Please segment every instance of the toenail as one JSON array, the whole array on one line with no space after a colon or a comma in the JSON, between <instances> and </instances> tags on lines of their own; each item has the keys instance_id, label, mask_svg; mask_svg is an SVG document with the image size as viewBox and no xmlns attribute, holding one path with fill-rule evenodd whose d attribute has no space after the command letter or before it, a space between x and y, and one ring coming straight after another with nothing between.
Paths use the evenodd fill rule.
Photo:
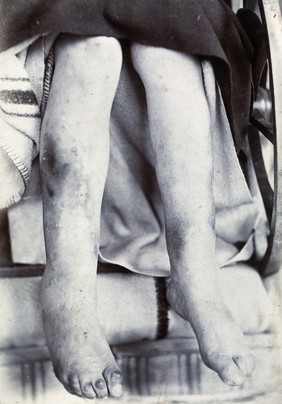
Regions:
<instances>
[{"instance_id":1,"label":"toenail","mask_svg":"<svg viewBox=\"0 0 282 404\"><path fill-rule=\"evenodd\" d=\"M114 372L111 376L111 381L115 383L120 383L122 380L122 374L119 372Z\"/></svg>"},{"instance_id":2,"label":"toenail","mask_svg":"<svg viewBox=\"0 0 282 404\"><path fill-rule=\"evenodd\" d=\"M91 384L87 384L83 386L83 391L88 392L91 387L92 390L92 388Z\"/></svg>"},{"instance_id":3,"label":"toenail","mask_svg":"<svg viewBox=\"0 0 282 404\"><path fill-rule=\"evenodd\" d=\"M96 381L95 386L97 389L101 390L105 388L106 386L104 380L100 379Z\"/></svg>"},{"instance_id":4,"label":"toenail","mask_svg":"<svg viewBox=\"0 0 282 404\"><path fill-rule=\"evenodd\" d=\"M243 382L243 378L239 377L234 378L233 380L229 379L226 379L225 382L226 383L231 386L241 385Z\"/></svg>"},{"instance_id":5,"label":"toenail","mask_svg":"<svg viewBox=\"0 0 282 404\"><path fill-rule=\"evenodd\" d=\"M229 379L225 379L224 382L229 385L231 385L229 386L235 385L234 381L233 381Z\"/></svg>"}]
</instances>

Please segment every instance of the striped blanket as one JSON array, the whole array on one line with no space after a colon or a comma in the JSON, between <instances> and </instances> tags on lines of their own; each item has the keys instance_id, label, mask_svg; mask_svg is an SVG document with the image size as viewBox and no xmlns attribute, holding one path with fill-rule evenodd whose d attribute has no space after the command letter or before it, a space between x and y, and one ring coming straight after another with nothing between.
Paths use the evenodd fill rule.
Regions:
<instances>
[{"instance_id":1,"label":"striped blanket","mask_svg":"<svg viewBox=\"0 0 282 404\"><path fill-rule=\"evenodd\" d=\"M39 151L39 137L41 121L41 109L43 92L43 79L44 75L46 51L50 48L51 37L34 37L0 54L0 169L1 173L0 182L0 208L7 208L21 199L29 182L30 178L32 160L35 158Z\"/></svg>"}]
</instances>

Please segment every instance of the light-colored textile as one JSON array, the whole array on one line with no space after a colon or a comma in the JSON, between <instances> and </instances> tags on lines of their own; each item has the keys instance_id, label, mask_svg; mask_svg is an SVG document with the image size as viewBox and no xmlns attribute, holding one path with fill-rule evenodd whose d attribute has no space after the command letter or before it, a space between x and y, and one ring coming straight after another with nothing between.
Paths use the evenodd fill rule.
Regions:
<instances>
[{"instance_id":1,"label":"light-colored textile","mask_svg":"<svg viewBox=\"0 0 282 404\"><path fill-rule=\"evenodd\" d=\"M165 239L163 213L161 199L154 171L151 162L151 151L149 142L148 121L144 90L125 49L121 77L113 107L110 125L111 145L110 163L104 195L101 219L100 261L117 264L134 271L150 275L169 275L170 268ZM237 158L229 125L219 91L210 62L204 61L202 65L205 89L210 110L215 164L214 171L214 193L216 209L217 257L219 266L225 266L234 262L248 260L254 252L256 229L260 228L260 238L266 241L267 229L265 225L263 212L260 208L259 198L251 195L242 172ZM25 263L45 262L42 221L35 217L36 212L41 212L40 199L29 190L26 199L11 209L9 213L13 257L16 262ZM259 255L263 254L267 241L260 243ZM32 248L24 248L25 243L32 246ZM33 59L39 57L38 53L32 55ZM24 136L21 130L17 135ZM26 254L32 250L34 254Z\"/></svg>"},{"instance_id":2,"label":"light-colored textile","mask_svg":"<svg viewBox=\"0 0 282 404\"><path fill-rule=\"evenodd\" d=\"M39 153L39 139L41 120L40 106L43 92L44 63L46 54L53 40L53 35L48 36L36 36L19 44L12 48L5 51L0 54L0 166L1 170L0 187L0 209L10 206L20 200L23 195L30 180L32 159Z\"/></svg>"},{"instance_id":3,"label":"light-colored textile","mask_svg":"<svg viewBox=\"0 0 282 404\"><path fill-rule=\"evenodd\" d=\"M1 182L0 207L6 207L14 203L19 201L29 181L30 176L32 156L34 152L32 148L38 149L40 121L40 115L39 106L36 99L26 70L24 66L27 49L26 44L22 44L22 47L18 47L5 52L0 55L0 131L1 165L2 177ZM20 51L20 58L15 54Z\"/></svg>"},{"instance_id":4,"label":"light-colored textile","mask_svg":"<svg viewBox=\"0 0 282 404\"><path fill-rule=\"evenodd\" d=\"M148 162L150 158L149 134L131 134L134 130L129 121L131 116L135 126L141 119L143 124L142 130L146 132L148 126L143 104L133 99L137 92L133 84L132 74L128 72L122 76L123 86L117 94L113 109L113 118L111 128L111 152L109 172L104 197L101 227L101 239L100 252L101 260L118 264L138 272L157 275L169 275L170 267L165 238L163 213L161 199L154 171ZM258 198L252 196L242 173L235 150L229 125L218 87L215 82L213 70L209 62L202 63L204 81L211 117L211 128L213 140L214 156L214 180L213 184L216 212L217 256L218 266L224 266L239 261L247 261L252 255L254 251L254 239L255 229L264 221ZM142 141L138 143L138 136L142 136ZM266 238L266 226L262 237ZM123 101L128 96L131 102ZM138 124L136 131L140 131ZM201 166L199 162L199 171Z\"/></svg>"}]
</instances>

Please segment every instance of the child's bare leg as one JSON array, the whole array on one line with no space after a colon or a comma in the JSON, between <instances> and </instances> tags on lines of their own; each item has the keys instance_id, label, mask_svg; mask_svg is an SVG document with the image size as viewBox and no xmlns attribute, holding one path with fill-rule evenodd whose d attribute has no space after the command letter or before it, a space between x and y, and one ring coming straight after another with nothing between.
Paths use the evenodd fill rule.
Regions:
<instances>
[{"instance_id":1,"label":"child's bare leg","mask_svg":"<svg viewBox=\"0 0 282 404\"><path fill-rule=\"evenodd\" d=\"M58 377L68 391L79 396L89 398L112 396L117 397L121 395L121 375L98 320L95 299L97 257L99 244L100 210L108 166L109 148L109 121L111 108L119 77L122 57L119 43L113 38L84 38L65 36L56 44L56 64L52 86L42 130L41 167L43 190L44 227L47 257L47 264L42 282L42 297L44 328L55 371Z\"/></svg>"},{"instance_id":2,"label":"child's bare leg","mask_svg":"<svg viewBox=\"0 0 282 404\"><path fill-rule=\"evenodd\" d=\"M132 51L133 62L145 86L149 115L152 144L155 155L155 165L165 211L167 245L171 263L171 280L168 291L168 299L172 308L185 319L191 323L198 340L202 357L206 364L217 372L223 381L231 385L240 385L246 376L251 374L254 366L253 359L244 344L243 335L234 321L221 296L217 282L218 270L215 257L215 231L214 227L215 215L212 184L213 166L212 140L210 133L210 118L202 81L201 65L196 58L165 49L134 45Z\"/></svg>"}]
</instances>

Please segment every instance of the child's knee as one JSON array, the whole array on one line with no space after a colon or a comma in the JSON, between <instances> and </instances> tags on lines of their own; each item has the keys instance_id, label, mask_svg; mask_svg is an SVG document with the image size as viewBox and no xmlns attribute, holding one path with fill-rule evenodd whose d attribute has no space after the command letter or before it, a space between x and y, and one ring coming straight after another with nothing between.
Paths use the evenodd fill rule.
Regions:
<instances>
[{"instance_id":1,"label":"child's knee","mask_svg":"<svg viewBox=\"0 0 282 404\"><path fill-rule=\"evenodd\" d=\"M120 71L122 59L122 53L119 41L111 37L89 37L70 35L61 35L56 42L56 60L62 60L66 67L72 68L72 72L93 74L93 67L97 73L98 68L99 69L112 74Z\"/></svg>"},{"instance_id":2,"label":"child's knee","mask_svg":"<svg viewBox=\"0 0 282 404\"><path fill-rule=\"evenodd\" d=\"M161 48L153 47L154 46L145 45L137 43L133 43L131 46L131 55L133 64L136 70L142 79L154 80L156 74L161 79L161 72L162 68L160 65L159 52L163 52Z\"/></svg>"},{"instance_id":3,"label":"child's knee","mask_svg":"<svg viewBox=\"0 0 282 404\"><path fill-rule=\"evenodd\" d=\"M174 50L158 47L144 45L137 43L133 43L131 47L132 62L136 70L141 77L145 85L153 83L155 88L159 87L163 89L164 84L166 89L170 88L175 89L178 85L183 88L183 79L188 80L191 84L191 77L196 84L199 79L202 84L202 76L201 65L199 59L191 55L184 54Z\"/></svg>"}]
</instances>

